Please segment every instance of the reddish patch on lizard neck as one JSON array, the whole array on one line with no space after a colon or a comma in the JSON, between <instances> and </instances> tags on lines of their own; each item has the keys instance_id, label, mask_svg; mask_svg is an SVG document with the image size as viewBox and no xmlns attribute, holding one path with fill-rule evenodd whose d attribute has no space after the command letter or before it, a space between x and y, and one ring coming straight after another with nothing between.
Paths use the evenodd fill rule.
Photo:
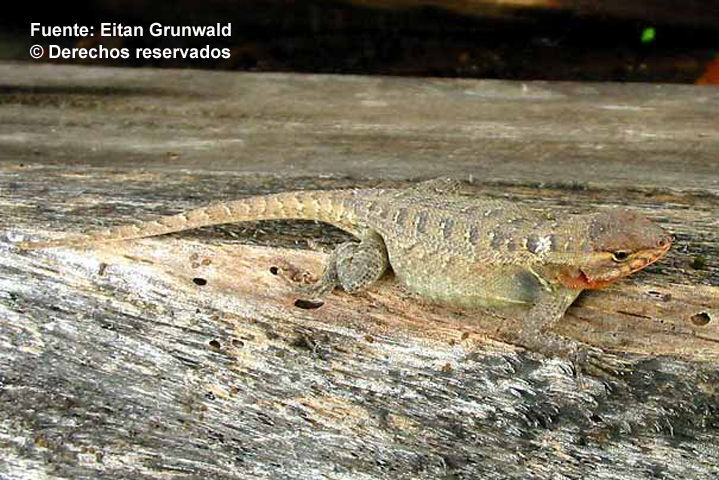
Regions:
<instances>
[{"instance_id":1,"label":"reddish patch on lizard neck","mask_svg":"<svg viewBox=\"0 0 719 480\"><path fill-rule=\"evenodd\" d=\"M578 289L588 289L590 290L602 288L617 281L619 279L607 280L590 280L583 271L579 270L571 273L565 272L561 273L558 278L561 283L568 288L577 290Z\"/></svg>"}]
</instances>

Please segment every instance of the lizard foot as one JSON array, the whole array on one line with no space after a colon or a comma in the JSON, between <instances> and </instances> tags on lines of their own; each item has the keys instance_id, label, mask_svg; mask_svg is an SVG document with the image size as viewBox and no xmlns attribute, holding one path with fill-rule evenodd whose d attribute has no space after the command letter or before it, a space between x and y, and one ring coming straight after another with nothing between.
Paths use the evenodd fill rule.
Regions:
<instances>
[{"instance_id":1,"label":"lizard foot","mask_svg":"<svg viewBox=\"0 0 719 480\"><path fill-rule=\"evenodd\" d=\"M335 284L326 282L320 280L313 283L294 283L292 286L295 293L309 299L316 300L321 298L333 290L336 286Z\"/></svg>"},{"instance_id":2,"label":"lizard foot","mask_svg":"<svg viewBox=\"0 0 719 480\"><path fill-rule=\"evenodd\" d=\"M606 353L598 348L585 346L578 344L569 355L569 359L572 363L575 376L581 380L584 374L600 378L609 381L617 382L622 376L628 373L631 363L614 355Z\"/></svg>"},{"instance_id":3,"label":"lizard foot","mask_svg":"<svg viewBox=\"0 0 719 480\"><path fill-rule=\"evenodd\" d=\"M608 354L600 349L583 344L575 340L569 339L553 334L541 334L524 338L524 347L544 355L560 357L570 362L574 376L581 381L584 375L597 377L607 381L618 382L619 378L628 372L630 363L614 355Z\"/></svg>"},{"instance_id":4,"label":"lizard foot","mask_svg":"<svg viewBox=\"0 0 719 480\"><path fill-rule=\"evenodd\" d=\"M335 283L325 276L318 280L310 272L300 269L288 262L277 262L277 265L271 269L272 273L276 275L292 288L293 291L297 294L310 299L317 299L323 296L330 291L335 288Z\"/></svg>"}]
</instances>

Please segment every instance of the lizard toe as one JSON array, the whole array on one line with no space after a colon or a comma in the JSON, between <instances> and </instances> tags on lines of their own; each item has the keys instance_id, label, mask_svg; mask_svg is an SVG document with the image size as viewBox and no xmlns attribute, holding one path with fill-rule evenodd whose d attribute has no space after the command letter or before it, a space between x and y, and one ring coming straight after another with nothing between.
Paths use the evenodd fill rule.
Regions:
<instances>
[{"instance_id":1,"label":"lizard toe","mask_svg":"<svg viewBox=\"0 0 719 480\"><path fill-rule=\"evenodd\" d=\"M584 376L591 376L612 383L624 383L620 378L629 372L631 364L630 362L615 355L606 353L600 349L592 347L579 347L573 354L571 360L575 371L575 375L578 379L582 380Z\"/></svg>"}]
</instances>

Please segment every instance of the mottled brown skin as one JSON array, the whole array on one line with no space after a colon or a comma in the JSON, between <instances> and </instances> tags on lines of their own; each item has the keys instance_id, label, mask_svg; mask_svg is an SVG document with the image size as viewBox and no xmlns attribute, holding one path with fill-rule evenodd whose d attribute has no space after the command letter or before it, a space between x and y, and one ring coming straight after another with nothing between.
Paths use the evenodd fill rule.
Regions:
<instances>
[{"instance_id":1,"label":"mottled brown skin","mask_svg":"<svg viewBox=\"0 0 719 480\"><path fill-rule=\"evenodd\" d=\"M435 302L462 307L499 309L517 307L524 311L521 345L536 351L569 357L581 362L586 359L586 350L575 342L547 332L563 315L582 290L601 288L633 273L662 258L671 247L671 237L657 225L631 211L620 209L584 215L558 216L551 212L538 212L508 201L480 199L456 195L460 183L439 178L408 189L377 189L293 192L250 198L207 207L145 223L108 229L83 236L44 242L20 243L22 249L83 245L159 235L214 224L263 219L313 219L333 224L355 235L361 241L342 244L333 254L322 279L312 287L312 293L321 293L338 286L349 292L363 290L379 279L390 265L399 281L410 290Z\"/></svg>"}]
</instances>

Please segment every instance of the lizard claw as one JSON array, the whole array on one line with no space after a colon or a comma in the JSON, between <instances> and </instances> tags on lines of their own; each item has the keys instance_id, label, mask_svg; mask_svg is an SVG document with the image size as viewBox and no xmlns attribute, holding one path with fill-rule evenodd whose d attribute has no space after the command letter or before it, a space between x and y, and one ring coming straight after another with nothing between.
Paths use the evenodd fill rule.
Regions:
<instances>
[{"instance_id":1,"label":"lizard claw","mask_svg":"<svg viewBox=\"0 0 719 480\"><path fill-rule=\"evenodd\" d=\"M287 284L298 294L313 299L317 299L323 296L335 287L331 283L323 281L323 279L318 280L308 271L299 269L290 263L283 261L276 265L274 273Z\"/></svg>"},{"instance_id":2,"label":"lizard claw","mask_svg":"<svg viewBox=\"0 0 719 480\"><path fill-rule=\"evenodd\" d=\"M599 348L580 346L574 350L570 356L575 375L580 380L585 374L613 382L621 382L621 377L628 373L631 362L620 358L614 355L606 353Z\"/></svg>"},{"instance_id":3,"label":"lizard claw","mask_svg":"<svg viewBox=\"0 0 719 480\"><path fill-rule=\"evenodd\" d=\"M294 283L292 286L293 290L297 293L308 297L312 299L319 299L332 290L334 286L321 281L318 281L313 283L308 284L300 283Z\"/></svg>"}]
</instances>

